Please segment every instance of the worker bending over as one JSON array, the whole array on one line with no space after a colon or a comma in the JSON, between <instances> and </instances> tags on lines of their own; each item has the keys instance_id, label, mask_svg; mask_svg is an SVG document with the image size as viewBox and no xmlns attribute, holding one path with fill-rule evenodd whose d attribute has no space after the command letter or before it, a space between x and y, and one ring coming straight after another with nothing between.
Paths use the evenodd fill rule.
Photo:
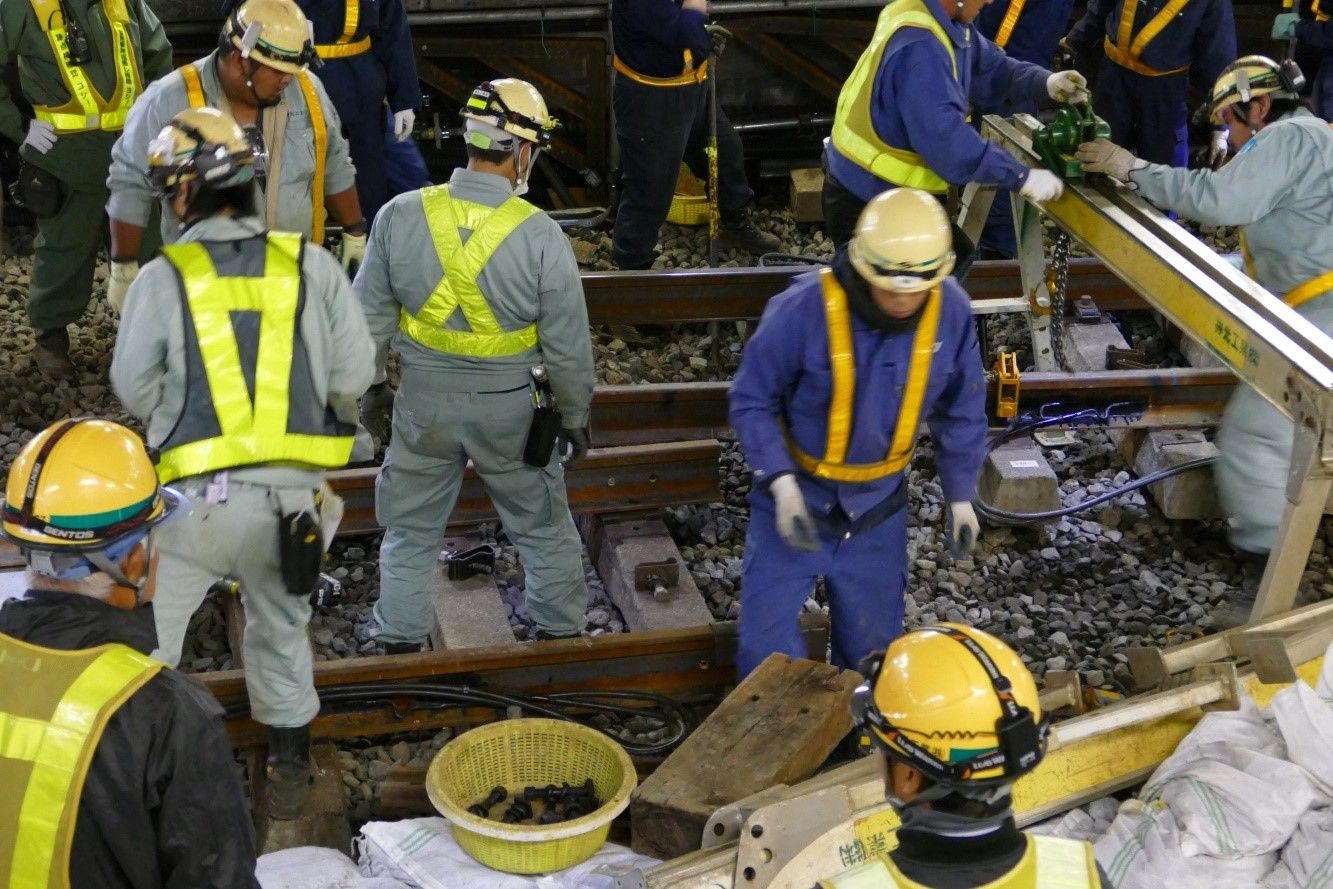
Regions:
<instances>
[{"instance_id":1,"label":"worker bending over","mask_svg":"<svg viewBox=\"0 0 1333 889\"><path fill-rule=\"evenodd\" d=\"M376 487L376 517L385 530L380 552L380 597L374 609L389 653L419 650L435 624L432 593L442 533L457 499L469 459L481 478L523 563L528 611L539 638L575 636L582 631L587 600L581 541L568 508L563 471L583 456L589 445L589 409L594 381L591 339L580 276L570 243L552 219L523 199L539 151L547 145L556 124L538 90L520 79L503 79L480 84L462 109L469 165L454 171L448 183L397 196L385 206L375 224L365 263L354 283L377 347L376 378L383 381L390 341L400 356L401 390L395 397L387 382L377 382L362 402L368 425L392 404L392 437ZM539 448L534 409L539 396L547 407L552 394L562 421ZM543 367L550 391L535 381L533 368Z\"/></svg>"},{"instance_id":2,"label":"worker bending over","mask_svg":"<svg viewBox=\"0 0 1333 889\"><path fill-rule=\"evenodd\" d=\"M129 411L147 424L149 442L158 452L157 472L164 483L176 481L195 505L189 517L163 530L160 541L163 594L155 605L159 659L177 664L187 624L212 585L223 578L236 583L246 616L243 653L251 716L269 728L269 815L281 819L297 818L308 781L309 723L318 710L307 628L324 545L333 532L320 521L322 470L346 465L353 445L357 396L370 384L372 346L350 284L332 256L297 233L267 232L257 212L253 152L238 125L220 110L187 108L176 115L147 149L148 167L181 237L145 267L129 290L111 367L112 388Z\"/></svg>"},{"instance_id":3,"label":"worker bending over","mask_svg":"<svg viewBox=\"0 0 1333 889\"><path fill-rule=\"evenodd\" d=\"M1314 0L1312 7L1312 19L1302 20L1297 12L1280 13L1275 18L1271 36L1275 40L1291 41L1296 40L1321 50L1322 55L1311 93L1311 98L1314 114L1333 123L1333 0Z\"/></svg>"},{"instance_id":4,"label":"worker bending over","mask_svg":"<svg viewBox=\"0 0 1333 889\"><path fill-rule=\"evenodd\" d=\"M806 656L797 618L818 577L825 577L832 628L832 663L849 668L902 632L907 565L906 534L907 474L923 419L935 438L935 462L947 504L949 545L957 558L970 550L980 529L971 503L982 463L986 428L985 387L969 297L949 274L953 264L949 223L942 206L928 192L896 188L874 198L864 210L851 243L834 257L832 267L803 276L769 302L753 338L747 343L730 395L730 418L754 475L743 567L738 672L745 676L772 652Z\"/></svg>"},{"instance_id":5,"label":"worker bending over","mask_svg":"<svg viewBox=\"0 0 1333 889\"><path fill-rule=\"evenodd\" d=\"M13 887L256 889L254 837L218 701L200 685L148 656L155 642L151 605L157 586L154 537L191 508L182 496L160 485L141 439L127 428L108 421L63 419L39 433L19 452L10 468L3 506L3 536L18 547L27 565L26 593L0 608L0 886Z\"/></svg>"},{"instance_id":6,"label":"worker bending over","mask_svg":"<svg viewBox=\"0 0 1333 889\"><path fill-rule=\"evenodd\" d=\"M1105 140L1082 144L1077 151L1086 171L1109 174L1158 206L1210 226L1239 226L1246 268L1250 276L1327 334L1333 334L1333 129L1302 106L1298 96L1304 79L1294 62L1276 63L1262 56L1245 56L1226 68L1212 89L1210 104L1213 120L1226 126L1235 157L1218 171L1187 171L1147 162ZM1272 547L1286 501L1285 491L1293 440L1293 423L1249 386L1237 386L1225 411L1217 438L1220 454L1215 473L1232 544L1242 551L1265 557ZM1244 611L1248 602L1232 603Z\"/></svg>"},{"instance_id":7,"label":"worker bending over","mask_svg":"<svg viewBox=\"0 0 1333 889\"><path fill-rule=\"evenodd\" d=\"M97 256L106 235L102 209L107 199L105 176L112 146L130 108L147 84L171 71L171 48L160 22L145 0L109 0L65 3L58 0L13 0L0 5L0 67L17 61L18 82L35 115L24 132L23 119L7 88L0 83L0 134L21 146L22 165L13 193L37 220L27 311L38 342L34 356L38 368L51 379L65 379L74 376L67 326L82 315L91 293ZM156 243L143 244L146 258L156 249Z\"/></svg>"},{"instance_id":8,"label":"worker bending over","mask_svg":"<svg viewBox=\"0 0 1333 889\"><path fill-rule=\"evenodd\" d=\"M111 218L111 272L107 295L118 311L138 270L136 255L156 193L146 161L149 143L182 109L214 106L243 126L256 158L254 172L261 194L261 216L268 228L298 233L317 244L323 244L326 210L342 228L341 257L344 268L353 269L363 255L367 226L362 216L355 186L355 176L337 112L319 80L305 69L317 57L309 36L310 24L292 0L246 0L227 17L214 52L177 70L148 89L134 107L112 154L107 211ZM172 243L182 235L179 221L162 212L162 241Z\"/></svg>"},{"instance_id":9,"label":"worker bending over","mask_svg":"<svg viewBox=\"0 0 1333 889\"><path fill-rule=\"evenodd\" d=\"M1001 147L985 141L966 119L970 109L983 113L1034 111L1049 98L1061 102L1086 101L1085 79L1076 72L1052 73L1043 67L1010 59L972 24L987 0L894 0L881 11L874 35L843 87L838 99L831 139L825 143L825 178L822 198L826 231L836 246L849 241L861 210L872 197L889 187L904 186L925 190L943 201L950 185L961 186L973 181L1022 193L1036 202L1057 198L1062 192L1063 182L1051 171L1026 168ZM974 246L955 226L953 248L957 261L955 276L961 279L970 265Z\"/></svg>"},{"instance_id":10,"label":"worker bending over","mask_svg":"<svg viewBox=\"0 0 1333 889\"><path fill-rule=\"evenodd\" d=\"M1016 828L1012 806L1012 783L1038 766L1046 751L1048 723L1042 715L1035 680L1018 655L998 638L965 625L945 623L907 633L861 667L867 681L853 693L853 718L872 738L887 797L900 819L895 850L819 883L820 889L981 889L1097 889L1110 886L1088 843L1049 836L1025 835Z\"/></svg>"},{"instance_id":11,"label":"worker bending over","mask_svg":"<svg viewBox=\"0 0 1333 889\"><path fill-rule=\"evenodd\" d=\"M1232 0L1088 0L1085 14L1062 41L1074 53L1091 53L1101 44L1106 58L1100 63L1096 91L1096 113L1110 124L1112 141L1153 163L1186 167L1189 152L1187 103L1191 74L1203 90L1213 83L1224 67L1237 56ZM1226 132L1220 129L1213 134L1208 157L1210 167L1220 165L1226 154Z\"/></svg>"}]
</instances>

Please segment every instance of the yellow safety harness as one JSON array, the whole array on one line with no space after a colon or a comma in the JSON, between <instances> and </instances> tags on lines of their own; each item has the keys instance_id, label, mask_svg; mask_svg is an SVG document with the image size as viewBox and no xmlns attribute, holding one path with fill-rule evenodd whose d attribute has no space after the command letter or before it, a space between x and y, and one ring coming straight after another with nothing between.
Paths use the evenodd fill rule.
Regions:
<instances>
[{"instance_id":1,"label":"yellow safety harness","mask_svg":"<svg viewBox=\"0 0 1333 889\"><path fill-rule=\"evenodd\" d=\"M1306 281L1289 291L1283 297L1283 302L1290 307L1296 308L1313 299L1333 290L1333 271L1329 271ZM1243 229L1238 229L1238 237L1246 272L1252 279L1257 280L1253 258Z\"/></svg>"},{"instance_id":2,"label":"yellow safety harness","mask_svg":"<svg viewBox=\"0 0 1333 889\"><path fill-rule=\"evenodd\" d=\"M934 172L920 154L887 145L875 131L871 111L871 97L876 76L889 40L899 28L912 27L928 30L948 51L956 81L958 77L957 62L950 37L921 0L894 0L881 11L873 37L839 94L832 131L833 146L841 153L860 167L882 180L901 186L920 188L936 194L947 193L948 183Z\"/></svg>"},{"instance_id":3,"label":"yellow safety harness","mask_svg":"<svg viewBox=\"0 0 1333 889\"><path fill-rule=\"evenodd\" d=\"M314 171L312 177L312 242L319 244L323 243L325 223L325 200L324 189L327 154L327 128L317 92L311 77L306 71L299 71L296 76L310 117L314 139ZM207 103L199 70L192 62L178 69L184 80L190 107L204 107ZM268 220L269 224L273 224L274 220Z\"/></svg>"},{"instance_id":4,"label":"yellow safety harness","mask_svg":"<svg viewBox=\"0 0 1333 889\"><path fill-rule=\"evenodd\" d=\"M664 78L652 77L633 70L617 56L613 54L613 66L615 70L634 81L645 85L657 87L677 87L702 83L707 79L708 63L707 59L696 68L694 64L692 51L686 48L683 52L683 69L680 75Z\"/></svg>"},{"instance_id":5,"label":"yellow safety harness","mask_svg":"<svg viewBox=\"0 0 1333 889\"><path fill-rule=\"evenodd\" d=\"M1107 57L1120 66L1146 76L1157 77L1180 73L1188 70L1188 65L1166 70L1152 68L1141 61L1141 55L1148 45L1191 0L1171 0L1134 35L1132 31L1139 0L1124 0L1118 27L1117 39L1113 42L1108 34L1104 39L1104 49Z\"/></svg>"},{"instance_id":6,"label":"yellow safety harness","mask_svg":"<svg viewBox=\"0 0 1333 889\"><path fill-rule=\"evenodd\" d=\"M186 301L220 434L163 449L156 469L162 482L238 466L277 463L290 463L331 468L345 465L350 457L354 436L295 432L289 430L290 384L302 286L300 259L303 238L296 234L271 232L267 236L263 276L219 276L205 245L195 242L164 246L163 253L181 275ZM232 321L235 312L257 312L260 317L252 402Z\"/></svg>"},{"instance_id":7,"label":"yellow safety harness","mask_svg":"<svg viewBox=\"0 0 1333 889\"><path fill-rule=\"evenodd\" d=\"M819 459L801 450L789 433L787 437L788 449L799 466L816 477L839 482L869 482L901 471L910 463L918 435L921 411L933 358L942 300L940 289L937 285L927 298L915 334L905 390L889 452L884 460L870 464L849 464L844 462L850 442L856 392L855 361L850 313L846 294L830 269L820 273L832 375L832 388L823 458Z\"/></svg>"},{"instance_id":8,"label":"yellow safety harness","mask_svg":"<svg viewBox=\"0 0 1333 889\"><path fill-rule=\"evenodd\" d=\"M162 668L163 664L124 645L108 644L88 649L65 651L36 646L0 633L0 688L5 689L0 714L0 786L4 787L6 804L0 807L0 884L13 889L69 889L70 854L81 794L92 758L104 729L118 708Z\"/></svg>"},{"instance_id":9,"label":"yellow safety harness","mask_svg":"<svg viewBox=\"0 0 1333 889\"><path fill-rule=\"evenodd\" d=\"M315 44L316 53L323 59L345 58L363 54L371 48L371 39L368 34L359 40L352 41L359 26L360 0L345 0L345 17L343 31L333 44Z\"/></svg>"},{"instance_id":10,"label":"yellow safety harness","mask_svg":"<svg viewBox=\"0 0 1333 889\"><path fill-rule=\"evenodd\" d=\"M1005 48L1024 8L1026 0L1012 0L1002 20L994 41L997 46Z\"/></svg>"},{"instance_id":11,"label":"yellow safety harness","mask_svg":"<svg viewBox=\"0 0 1333 889\"><path fill-rule=\"evenodd\" d=\"M1027 835L1027 850L1018 865L999 879L985 884L985 889L1100 889L1101 885L1092 846L1088 843L1048 836ZM819 883L820 889L930 889L930 887L907 878L888 857L879 857Z\"/></svg>"},{"instance_id":12,"label":"yellow safety harness","mask_svg":"<svg viewBox=\"0 0 1333 889\"><path fill-rule=\"evenodd\" d=\"M400 330L417 343L440 352L482 358L506 357L523 353L538 344L538 332L535 323L514 331L502 330L477 283L478 277L499 246L528 218L541 211L515 195L496 208L451 197L447 184L424 188L421 193L423 210L444 275L415 316L404 308L400 314ZM446 329L445 325L456 310L462 312L470 330ZM464 245L460 232L463 228L473 232Z\"/></svg>"},{"instance_id":13,"label":"yellow safety harness","mask_svg":"<svg viewBox=\"0 0 1333 889\"><path fill-rule=\"evenodd\" d=\"M109 99L102 97L81 66L68 63L70 55L66 22L58 0L30 0L38 25L46 36L63 83L71 98L62 106L33 106L38 119L50 123L58 134L94 131L117 131L123 129L129 109L142 90L142 76L129 31L130 18L125 0L103 0L102 8L111 29L116 76L115 89Z\"/></svg>"}]
</instances>

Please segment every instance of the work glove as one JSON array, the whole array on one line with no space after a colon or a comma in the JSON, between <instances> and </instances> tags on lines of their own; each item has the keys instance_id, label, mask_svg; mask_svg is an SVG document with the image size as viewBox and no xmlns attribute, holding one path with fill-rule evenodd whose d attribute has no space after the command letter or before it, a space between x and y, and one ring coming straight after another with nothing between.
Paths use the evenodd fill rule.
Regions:
<instances>
[{"instance_id":1,"label":"work glove","mask_svg":"<svg viewBox=\"0 0 1333 889\"><path fill-rule=\"evenodd\" d=\"M1031 169L1025 179L1020 191L1023 196L1037 203L1057 199L1062 195L1064 188L1064 183L1059 177L1050 171L1039 169Z\"/></svg>"},{"instance_id":2,"label":"work glove","mask_svg":"<svg viewBox=\"0 0 1333 889\"><path fill-rule=\"evenodd\" d=\"M27 133L22 144L31 146L40 154L45 154L53 147L57 140L53 126L48 122L33 118L30 122Z\"/></svg>"},{"instance_id":3,"label":"work glove","mask_svg":"<svg viewBox=\"0 0 1333 889\"><path fill-rule=\"evenodd\" d=\"M1274 19L1271 35L1273 40L1286 41L1297 39L1297 26L1300 19L1299 14L1295 12L1279 13Z\"/></svg>"},{"instance_id":4,"label":"work glove","mask_svg":"<svg viewBox=\"0 0 1333 889\"><path fill-rule=\"evenodd\" d=\"M1090 94L1087 88L1087 82L1083 75L1076 71L1066 70L1050 74L1046 82L1047 93L1053 100L1065 104L1074 104L1085 103L1090 99Z\"/></svg>"},{"instance_id":5,"label":"work glove","mask_svg":"<svg viewBox=\"0 0 1333 889\"><path fill-rule=\"evenodd\" d=\"M376 446L387 446L390 435L393 409L396 391L386 382L372 384L360 400L359 413L360 423L375 440Z\"/></svg>"},{"instance_id":6,"label":"work glove","mask_svg":"<svg viewBox=\"0 0 1333 889\"><path fill-rule=\"evenodd\" d=\"M1086 172L1103 173L1117 180L1133 191L1137 187L1130 177L1132 171L1146 167L1148 163L1137 157L1131 152L1106 139L1099 139L1078 145L1076 156Z\"/></svg>"},{"instance_id":7,"label":"work glove","mask_svg":"<svg viewBox=\"0 0 1333 889\"><path fill-rule=\"evenodd\" d=\"M1224 128L1213 132L1207 158L1208 166L1214 170L1220 168L1225 161L1229 152L1228 133Z\"/></svg>"},{"instance_id":8,"label":"work glove","mask_svg":"<svg viewBox=\"0 0 1333 889\"><path fill-rule=\"evenodd\" d=\"M777 528L781 537L792 549L809 552L819 551L820 543L816 527L810 515L804 497L794 474L788 473L779 476L771 482L769 489L775 501Z\"/></svg>"},{"instance_id":9,"label":"work glove","mask_svg":"<svg viewBox=\"0 0 1333 889\"><path fill-rule=\"evenodd\" d=\"M112 260L110 264L110 270L107 283L107 302L116 314L122 314L128 290L139 272L139 264L137 260L119 261Z\"/></svg>"},{"instance_id":10,"label":"work glove","mask_svg":"<svg viewBox=\"0 0 1333 889\"><path fill-rule=\"evenodd\" d=\"M714 23L707 23L704 27L712 41L712 55L720 57L724 52L728 39L733 35L728 29L721 25Z\"/></svg>"},{"instance_id":11,"label":"work glove","mask_svg":"<svg viewBox=\"0 0 1333 889\"><path fill-rule=\"evenodd\" d=\"M393 124L395 140L399 142L405 141L411 136L415 121L415 112L411 109L407 109L393 113Z\"/></svg>"},{"instance_id":12,"label":"work glove","mask_svg":"<svg viewBox=\"0 0 1333 889\"><path fill-rule=\"evenodd\" d=\"M341 265L349 279L354 279L365 255L367 236L363 234L359 235L351 234L344 231L341 238L340 255Z\"/></svg>"},{"instance_id":13,"label":"work glove","mask_svg":"<svg viewBox=\"0 0 1333 889\"><path fill-rule=\"evenodd\" d=\"M972 503L966 501L950 502L946 524L949 551L953 559L958 560L965 558L973 549L980 534L980 525Z\"/></svg>"},{"instance_id":14,"label":"work glove","mask_svg":"<svg viewBox=\"0 0 1333 889\"><path fill-rule=\"evenodd\" d=\"M590 446L590 428L586 425L580 428L572 428L562 427L557 436L557 451L561 455L560 460L562 468L566 470L570 469L586 455Z\"/></svg>"}]
</instances>

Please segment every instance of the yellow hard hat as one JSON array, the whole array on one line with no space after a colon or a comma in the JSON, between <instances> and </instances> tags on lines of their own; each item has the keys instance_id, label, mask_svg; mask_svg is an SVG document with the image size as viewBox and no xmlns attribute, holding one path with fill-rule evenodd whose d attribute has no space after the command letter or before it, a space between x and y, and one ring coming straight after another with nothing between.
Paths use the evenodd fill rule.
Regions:
<instances>
[{"instance_id":1,"label":"yellow hard hat","mask_svg":"<svg viewBox=\"0 0 1333 889\"><path fill-rule=\"evenodd\" d=\"M915 768L935 783L950 786L986 787L1010 782L1035 768L1044 755L1048 724L1042 717L1035 680L1018 655L1002 641L982 631L961 624L943 623L909 632L894 641L883 655L872 658L863 670L868 679L853 695L853 713L858 724L865 726L886 754Z\"/></svg>"},{"instance_id":2,"label":"yellow hard hat","mask_svg":"<svg viewBox=\"0 0 1333 889\"><path fill-rule=\"evenodd\" d=\"M141 439L134 432L117 423L95 419L64 419L50 426L25 445L11 465L0 520L0 533L19 546L33 568L53 576L71 578L93 573L86 562L91 561L100 569L109 554L113 561L145 536L148 529L174 515L187 501L178 493L160 485L155 469ZM101 558L88 558L102 550Z\"/></svg>"},{"instance_id":3,"label":"yellow hard hat","mask_svg":"<svg viewBox=\"0 0 1333 889\"><path fill-rule=\"evenodd\" d=\"M1214 123L1222 123L1220 113L1223 108L1239 103L1248 102L1259 95L1271 94L1275 98L1297 98L1306 81L1298 65L1293 61L1285 61L1280 64L1269 58L1261 55L1247 55L1227 66L1217 79L1210 94L1210 116Z\"/></svg>"},{"instance_id":4,"label":"yellow hard hat","mask_svg":"<svg viewBox=\"0 0 1333 889\"><path fill-rule=\"evenodd\" d=\"M246 58L255 60L275 70L295 74L313 63L319 66L319 59L313 45L313 26L293 0L247 0L233 11L224 26L224 38Z\"/></svg>"},{"instance_id":5,"label":"yellow hard hat","mask_svg":"<svg viewBox=\"0 0 1333 889\"><path fill-rule=\"evenodd\" d=\"M540 93L531 83L515 78L505 78L481 83L473 92L460 112L462 118L485 124L543 148L547 147L559 122L549 114L546 104ZM467 143L483 149L495 147L491 143L494 137L480 131L471 131L466 134Z\"/></svg>"},{"instance_id":6,"label":"yellow hard hat","mask_svg":"<svg viewBox=\"0 0 1333 889\"><path fill-rule=\"evenodd\" d=\"M930 288L942 281L953 270L955 258L952 248L952 231L947 215L937 199L925 191L911 188L895 188L877 195L863 209L848 249L851 264L866 281L881 289L899 292L914 292Z\"/></svg>"},{"instance_id":7,"label":"yellow hard hat","mask_svg":"<svg viewBox=\"0 0 1333 889\"><path fill-rule=\"evenodd\" d=\"M183 182L197 179L206 187L216 189L242 184L253 179L255 157L251 146L243 131L230 115L211 107L188 108L177 113L149 144L147 157L150 181L162 192L169 192Z\"/></svg>"}]
</instances>

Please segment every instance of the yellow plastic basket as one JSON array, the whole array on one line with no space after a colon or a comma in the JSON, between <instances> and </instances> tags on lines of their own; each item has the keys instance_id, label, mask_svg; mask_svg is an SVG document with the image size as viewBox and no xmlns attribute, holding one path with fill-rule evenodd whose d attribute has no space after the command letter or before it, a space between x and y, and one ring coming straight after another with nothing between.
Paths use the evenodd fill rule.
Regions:
<instances>
[{"instance_id":1,"label":"yellow plastic basket","mask_svg":"<svg viewBox=\"0 0 1333 889\"><path fill-rule=\"evenodd\" d=\"M667 221L674 224L685 226L700 226L708 223L708 200L706 196L674 194L667 216Z\"/></svg>"},{"instance_id":2,"label":"yellow plastic basket","mask_svg":"<svg viewBox=\"0 0 1333 889\"><path fill-rule=\"evenodd\" d=\"M606 841L611 821L625 809L638 781L634 767L625 750L606 735L577 723L536 718L500 721L468 731L446 744L431 762L426 779L427 794L435 807L450 823L455 839L468 854L484 865L501 871L523 874L549 873L578 864L594 855ZM473 815L465 807L485 799L496 785L505 788L511 796L529 786L580 784L590 777L602 806L590 814L574 820L547 825L507 824Z\"/></svg>"}]
</instances>

